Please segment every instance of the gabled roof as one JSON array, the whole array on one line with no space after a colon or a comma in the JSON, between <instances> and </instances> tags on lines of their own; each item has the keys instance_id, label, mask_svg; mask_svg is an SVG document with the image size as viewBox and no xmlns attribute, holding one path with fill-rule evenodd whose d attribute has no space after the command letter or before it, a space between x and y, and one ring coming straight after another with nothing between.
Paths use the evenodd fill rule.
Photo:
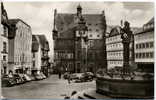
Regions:
<instances>
[{"instance_id":1,"label":"gabled roof","mask_svg":"<svg viewBox=\"0 0 156 100\"><path fill-rule=\"evenodd\" d=\"M56 19L56 27L59 32L62 32L60 31L66 30L70 27L71 27L72 24L73 26L74 20L74 14L59 14L61 13L57 14ZM63 30L62 29L63 27Z\"/></svg>"},{"instance_id":2,"label":"gabled roof","mask_svg":"<svg viewBox=\"0 0 156 100\"><path fill-rule=\"evenodd\" d=\"M74 36L74 31L78 25L77 21L76 23L77 17L77 15L75 14L58 13L56 16L56 30L57 28L59 38L73 38ZM86 22L86 26L89 28L94 28L96 31L96 29L100 29L101 27L99 26L101 22L101 14L84 14L81 16L83 16ZM91 25L88 24L93 24ZM108 29L109 31L109 28Z\"/></svg>"},{"instance_id":3,"label":"gabled roof","mask_svg":"<svg viewBox=\"0 0 156 100\"><path fill-rule=\"evenodd\" d=\"M20 21L24 23L26 25L31 28L31 26L27 24L27 23L22 20L17 18L18 19L9 19L9 24L14 25L18 23Z\"/></svg>"},{"instance_id":4,"label":"gabled roof","mask_svg":"<svg viewBox=\"0 0 156 100\"><path fill-rule=\"evenodd\" d=\"M154 23L154 17L153 17L145 24L148 25L146 24L150 24Z\"/></svg>"},{"instance_id":5,"label":"gabled roof","mask_svg":"<svg viewBox=\"0 0 156 100\"><path fill-rule=\"evenodd\" d=\"M111 26L111 28L109 29L111 29L109 33L109 36L107 37L117 36L115 35L120 35L120 26ZM139 32L141 28L136 27L132 27L130 28L133 34L135 34Z\"/></svg>"},{"instance_id":6,"label":"gabled roof","mask_svg":"<svg viewBox=\"0 0 156 100\"><path fill-rule=\"evenodd\" d=\"M120 35L120 26L115 26L115 27L111 29L109 36L111 37L116 35Z\"/></svg>"},{"instance_id":7,"label":"gabled roof","mask_svg":"<svg viewBox=\"0 0 156 100\"><path fill-rule=\"evenodd\" d=\"M84 19L85 17L86 23L89 23L96 24L101 22L101 14L83 14Z\"/></svg>"},{"instance_id":8,"label":"gabled roof","mask_svg":"<svg viewBox=\"0 0 156 100\"><path fill-rule=\"evenodd\" d=\"M41 46L41 49L46 50L50 51L49 50L49 44L45 36L46 35L35 35L39 38L39 42Z\"/></svg>"}]
</instances>

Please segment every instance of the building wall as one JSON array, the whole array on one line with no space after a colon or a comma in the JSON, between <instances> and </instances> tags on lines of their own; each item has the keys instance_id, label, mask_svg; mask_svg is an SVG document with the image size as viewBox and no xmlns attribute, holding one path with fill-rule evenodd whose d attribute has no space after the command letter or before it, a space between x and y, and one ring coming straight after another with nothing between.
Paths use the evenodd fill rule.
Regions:
<instances>
[{"instance_id":1,"label":"building wall","mask_svg":"<svg viewBox=\"0 0 156 100\"><path fill-rule=\"evenodd\" d=\"M113 68L116 66L121 67L123 66L123 46L122 41L120 33L119 35L117 35L109 37L106 38L106 45L107 55L108 69ZM130 64L132 60L132 51L131 53L132 47L132 43L130 43Z\"/></svg>"},{"instance_id":2,"label":"building wall","mask_svg":"<svg viewBox=\"0 0 156 100\"><path fill-rule=\"evenodd\" d=\"M135 41L136 39L135 44L135 61L138 67L138 69L143 70L141 71L154 72L154 20L153 20L152 24L149 25L149 24L144 25L142 31L136 34L135 35Z\"/></svg>"},{"instance_id":3,"label":"building wall","mask_svg":"<svg viewBox=\"0 0 156 100\"><path fill-rule=\"evenodd\" d=\"M61 54L63 52L69 52L74 55L72 56L75 58L71 59L67 59L69 58L63 59L64 64L65 66L70 64L71 62L73 65L73 72L80 72L79 69L84 70L81 66L82 62L81 59L82 58L77 56L79 55L80 57L81 51L80 41L76 41L75 36L74 38L75 32L77 30L72 31L72 27L71 26L77 25L79 18L80 17L75 14L60 14L60 13L56 15L56 28L58 32L58 37L55 41L54 48L54 55L55 55L54 59L55 63L54 65L59 68L59 64L61 61L60 57L62 56L56 56ZM89 68L86 69L89 71L96 72L97 67L103 66L102 65L103 60L102 56L104 56L99 54L103 52L103 30L101 27L101 18L102 18L101 14L82 14L80 13L84 18L86 22L86 25L88 29L88 41L87 48L89 49L86 51L90 53L87 53L88 57L86 58L89 59L87 62ZM94 59L90 59L90 56L88 55L95 55L97 57ZM74 70L77 69L78 69L78 71ZM85 52L82 53L85 54ZM59 51L63 51L61 52ZM66 31L67 30L69 31ZM62 32L63 31L65 32ZM69 64L66 64L67 63Z\"/></svg>"},{"instance_id":4,"label":"building wall","mask_svg":"<svg viewBox=\"0 0 156 100\"><path fill-rule=\"evenodd\" d=\"M42 56L41 46L39 44L39 49L36 56L37 58L37 59L36 65L38 66L36 66L38 70L41 70L41 54Z\"/></svg>"},{"instance_id":5,"label":"building wall","mask_svg":"<svg viewBox=\"0 0 156 100\"><path fill-rule=\"evenodd\" d=\"M15 73L15 69L23 68L22 67L22 65L24 69L27 69L27 71L30 75L31 70L30 72L32 64L31 46L32 42L32 35L31 28L24 23L25 22L19 21L18 21L16 25L17 28L15 37L13 38L15 39L9 39L9 44L10 42L9 47L10 47L9 54L10 64L11 62L10 66L14 65L13 69L12 69Z\"/></svg>"},{"instance_id":6,"label":"building wall","mask_svg":"<svg viewBox=\"0 0 156 100\"><path fill-rule=\"evenodd\" d=\"M0 28L0 45L2 45L2 38L1 34L4 32L2 30L3 28L1 23ZM2 73L2 56L1 51L0 54L0 68L1 68L0 72ZM0 51L2 50L2 46L0 46ZM1 9L0 11L1 13ZM1 73L1 75L2 75L2 74ZM0 84L1 84L1 83L0 82ZM0 90L0 92L1 92L1 91Z\"/></svg>"},{"instance_id":7,"label":"building wall","mask_svg":"<svg viewBox=\"0 0 156 100\"><path fill-rule=\"evenodd\" d=\"M149 63L154 63L154 31L150 31L152 32L147 32L140 34L136 34L135 37L135 62L138 63L144 63L142 62Z\"/></svg>"},{"instance_id":8,"label":"building wall","mask_svg":"<svg viewBox=\"0 0 156 100\"><path fill-rule=\"evenodd\" d=\"M145 24L143 26L141 30L142 31L137 32L134 37L135 39L135 61L138 67L138 69L143 70L141 71L154 72L154 16L152 19Z\"/></svg>"},{"instance_id":9,"label":"building wall","mask_svg":"<svg viewBox=\"0 0 156 100\"><path fill-rule=\"evenodd\" d=\"M0 49L1 57L2 73L3 73L7 74L9 69L8 66L8 27L2 24L1 25L1 30L2 28L1 32L0 36L1 34L1 45Z\"/></svg>"},{"instance_id":10,"label":"building wall","mask_svg":"<svg viewBox=\"0 0 156 100\"><path fill-rule=\"evenodd\" d=\"M37 52L32 52L32 69L37 71L38 75L40 73L41 69L41 53L42 55L41 51L41 47L40 44Z\"/></svg>"}]
</instances>

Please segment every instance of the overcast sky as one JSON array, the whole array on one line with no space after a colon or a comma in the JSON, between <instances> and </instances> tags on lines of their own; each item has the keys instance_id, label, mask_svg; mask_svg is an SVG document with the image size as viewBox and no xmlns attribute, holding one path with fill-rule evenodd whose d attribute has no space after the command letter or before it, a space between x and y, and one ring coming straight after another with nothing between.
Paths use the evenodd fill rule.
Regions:
<instances>
[{"instance_id":1,"label":"overcast sky","mask_svg":"<svg viewBox=\"0 0 156 100\"><path fill-rule=\"evenodd\" d=\"M140 27L148 21L154 16L154 3L150 2L104 2L99 1L97 2L71 2L68 1L64 2L4 2L4 6L7 11L8 15L8 16L10 19L15 18L19 18L21 19L30 25L32 29L32 33L35 34L45 34L50 43L51 50L53 49L52 46L53 45L52 40L53 17L53 12L56 7L58 13L76 13L76 8L78 4L81 4L83 11L82 11L84 14L89 13L94 13L99 14L103 11L101 10L105 10L106 18L108 26L109 25L119 25L121 19L128 20L131 24L131 26Z\"/></svg>"}]
</instances>

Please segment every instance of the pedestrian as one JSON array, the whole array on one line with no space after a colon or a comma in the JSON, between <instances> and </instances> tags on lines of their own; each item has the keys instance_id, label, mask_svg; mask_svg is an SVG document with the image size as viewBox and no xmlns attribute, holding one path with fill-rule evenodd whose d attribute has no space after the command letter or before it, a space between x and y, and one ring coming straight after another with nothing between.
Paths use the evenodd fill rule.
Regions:
<instances>
[{"instance_id":1,"label":"pedestrian","mask_svg":"<svg viewBox=\"0 0 156 100\"><path fill-rule=\"evenodd\" d=\"M59 79L61 79L61 72L59 72Z\"/></svg>"},{"instance_id":2,"label":"pedestrian","mask_svg":"<svg viewBox=\"0 0 156 100\"><path fill-rule=\"evenodd\" d=\"M69 72L68 79L68 83L70 84L71 77Z\"/></svg>"}]
</instances>

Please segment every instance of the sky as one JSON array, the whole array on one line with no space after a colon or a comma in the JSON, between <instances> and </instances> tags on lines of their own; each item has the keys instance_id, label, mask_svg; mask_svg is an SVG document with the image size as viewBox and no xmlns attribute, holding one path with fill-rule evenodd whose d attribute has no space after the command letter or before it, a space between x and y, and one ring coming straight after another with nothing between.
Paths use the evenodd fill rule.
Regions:
<instances>
[{"instance_id":1,"label":"sky","mask_svg":"<svg viewBox=\"0 0 156 100\"><path fill-rule=\"evenodd\" d=\"M10 2L4 2L4 6L8 14L8 18L10 19L17 18L23 19L22 20L31 26L32 30L32 34L45 34L50 44L50 48L51 50L49 54L52 55L53 55L53 44L52 35L53 23L54 13L54 9L57 9L57 12L60 13L76 13L76 8L79 3L81 5L83 10L82 11L83 14L101 14L104 9L105 13L106 19L108 25L120 25L120 20L126 20L130 22L131 26L136 27L142 27L142 25L148 22L154 15L154 3L152 2L105 2L100 1L96 2L94 1L86 2L88 1L80 2L63 1L55 2L29 2L12 2L8 1Z\"/></svg>"}]
</instances>

